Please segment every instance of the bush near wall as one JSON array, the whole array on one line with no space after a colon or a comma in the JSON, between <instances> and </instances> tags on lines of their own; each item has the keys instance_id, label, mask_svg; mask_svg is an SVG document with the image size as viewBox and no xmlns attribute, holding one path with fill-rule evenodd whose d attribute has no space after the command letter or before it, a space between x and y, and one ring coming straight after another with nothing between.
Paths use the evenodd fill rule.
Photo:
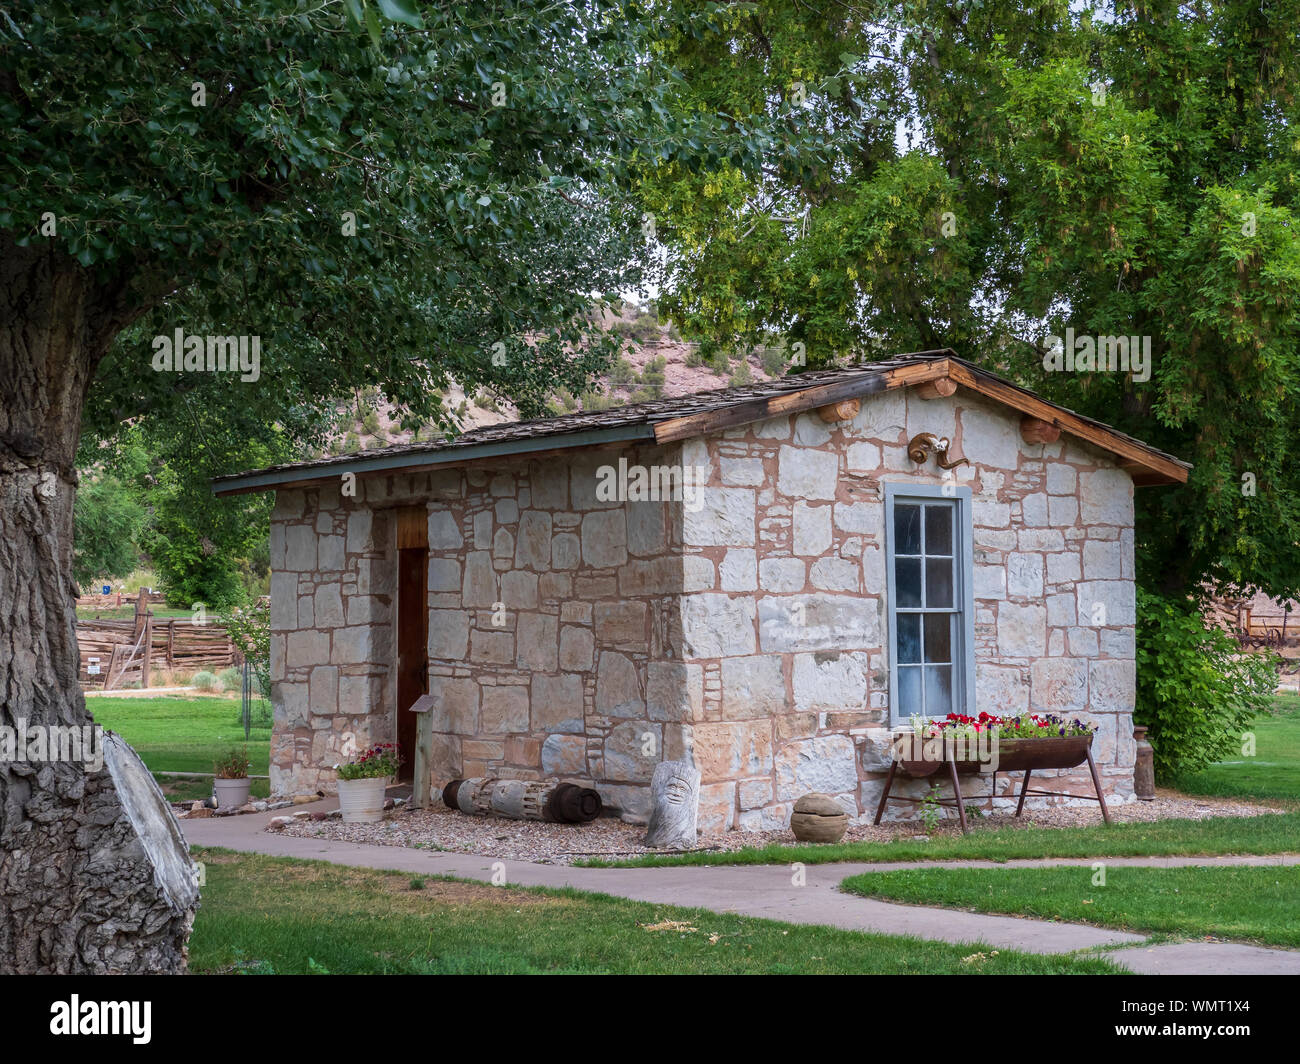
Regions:
<instances>
[{"instance_id":1,"label":"bush near wall","mask_svg":"<svg viewBox=\"0 0 1300 1064\"><path fill-rule=\"evenodd\" d=\"M1164 780L1240 753L1241 736L1267 708L1277 682L1277 659L1271 655L1244 654L1236 640L1223 630L1206 624L1199 605L1191 599L1167 598L1137 590L1137 679L1135 723L1147 726L1154 750L1157 777Z\"/></svg>"}]
</instances>

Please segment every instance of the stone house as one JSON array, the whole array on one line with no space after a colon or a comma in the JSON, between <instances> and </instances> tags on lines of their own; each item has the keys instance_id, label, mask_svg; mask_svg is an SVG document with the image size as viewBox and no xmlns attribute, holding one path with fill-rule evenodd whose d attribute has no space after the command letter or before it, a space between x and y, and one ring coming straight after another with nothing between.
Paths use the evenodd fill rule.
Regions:
<instances>
[{"instance_id":1,"label":"stone house","mask_svg":"<svg viewBox=\"0 0 1300 1064\"><path fill-rule=\"evenodd\" d=\"M1132 796L1134 671L1133 487L1185 482L1188 465L1104 425L1051 404L944 351L603 411L481 428L448 442L409 445L219 478L217 494L273 489L271 606L274 721L270 772L276 793L330 790L345 751L394 738L409 758L415 736L410 704L425 691L436 699L434 781L481 775L582 780L631 820L646 815L651 772L661 759L691 758L701 772L701 829L785 827L793 800L813 789L835 795L855 817L873 815L887 765L889 729L917 715L1035 710L1082 717L1100 726L1094 752L1110 801ZM1066 774L1052 786L1091 794L1086 768Z\"/></svg>"}]
</instances>

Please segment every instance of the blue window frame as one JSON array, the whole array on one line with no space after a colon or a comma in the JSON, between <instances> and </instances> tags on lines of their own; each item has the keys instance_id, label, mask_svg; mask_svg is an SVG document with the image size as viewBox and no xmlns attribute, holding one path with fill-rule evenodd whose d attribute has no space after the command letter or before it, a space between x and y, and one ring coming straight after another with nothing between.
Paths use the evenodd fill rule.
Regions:
<instances>
[{"instance_id":1,"label":"blue window frame","mask_svg":"<svg viewBox=\"0 0 1300 1064\"><path fill-rule=\"evenodd\" d=\"M969 487L885 482L886 556L891 724L904 724L912 717L943 717L950 713L975 714L973 583L973 562Z\"/></svg>"}]
</instances>

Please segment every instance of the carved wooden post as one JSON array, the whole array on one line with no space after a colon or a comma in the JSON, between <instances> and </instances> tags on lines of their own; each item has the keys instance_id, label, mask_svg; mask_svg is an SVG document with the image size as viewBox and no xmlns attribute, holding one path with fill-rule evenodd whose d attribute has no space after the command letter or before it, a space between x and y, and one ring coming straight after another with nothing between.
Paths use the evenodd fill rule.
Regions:
<instances>
[{"instance_id":1,"label":"carved wooden post","mask_svg":"<svg viewBox=\"0 0 1300 1064\"><path fill-rule=\"evenodd\" d=\"M413 703L409 711L417 716L414 759L413 792L411 802L412 808L420 809L428 808L430 804L432 780L431 776L433 731L433 710L435 702L432 696L424 693Z\"/></svg>"}]
</instances>

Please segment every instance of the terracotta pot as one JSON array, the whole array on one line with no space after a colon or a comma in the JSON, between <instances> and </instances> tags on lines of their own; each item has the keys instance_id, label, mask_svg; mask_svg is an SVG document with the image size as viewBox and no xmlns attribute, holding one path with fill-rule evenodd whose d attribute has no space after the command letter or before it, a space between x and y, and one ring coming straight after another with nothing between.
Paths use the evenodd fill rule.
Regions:
<instances>
[{"instance_id":1,"label":"terracotta pot","mask_svg":"<svg viewBox=\"0 0 1300 1064\"><path fill-rule=\"evenodd\" d=\"M389 782L388 776L349 780L339 779L338 784L338 794L342 820L347 823L373 823L382 820L385 790Z\"/></svg>"},{"instance_id":2,"label":"terracotta pot","mask_svg":"<svg viewBox=\"0 0 1300 1064\"><path fill-rule=\"evenodd\" d=\"M251 786L251 780L247 777L241 778L214 778L214 794L218 808L227 809L239 808L248 802Z\"/></svg>"}]
</instances>

